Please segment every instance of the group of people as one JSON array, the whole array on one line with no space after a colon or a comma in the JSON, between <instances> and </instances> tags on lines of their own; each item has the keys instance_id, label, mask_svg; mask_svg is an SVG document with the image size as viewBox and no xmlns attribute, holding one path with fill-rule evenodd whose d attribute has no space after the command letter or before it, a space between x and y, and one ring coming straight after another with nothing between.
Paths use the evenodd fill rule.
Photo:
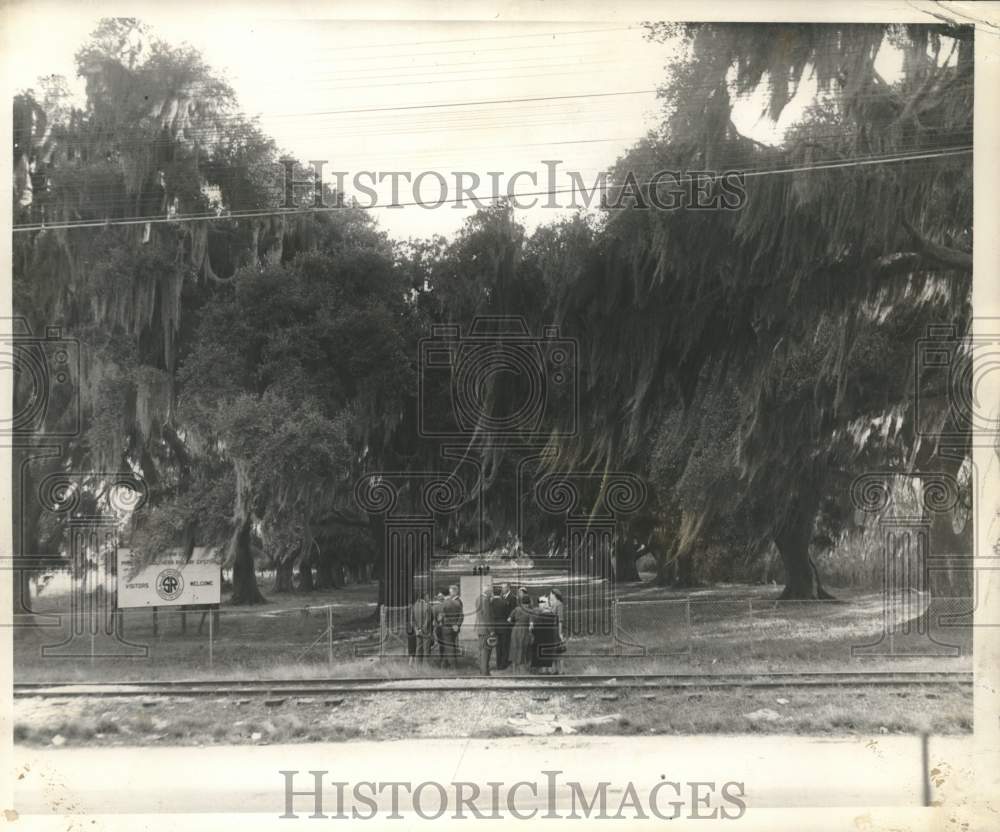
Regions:
<instances>
[{"instance_id":1,"label":"group of people","mask_svg":"<svg viewBox=\"0 0 1000 832\"><path fill-rule=\"evenodd\" d=\"M533 597L524 586L515 592L508 582L486 589L476 601L476 631L480 673L490 676L491 668L499 671L509 669L515 674L560 672L561 657L566 645L563 627L563 600L558 590L553 589ZM457 585L451 585L447 596L440 592L433 600L424 592L412 603L407 631L410 663L436 660L441 667L455 668L460 651L458 645L459 635L464 619L464 605Z\"/></svg>"}]
</instances>

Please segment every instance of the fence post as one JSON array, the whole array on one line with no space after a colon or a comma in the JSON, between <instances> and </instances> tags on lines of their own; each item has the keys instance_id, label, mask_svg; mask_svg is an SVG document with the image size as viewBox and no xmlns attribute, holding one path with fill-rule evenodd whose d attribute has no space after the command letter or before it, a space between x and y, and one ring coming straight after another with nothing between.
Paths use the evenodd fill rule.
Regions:
<instances>
[{"instance_id":1,"label":"fence post","mask_svg":"<svg viewBox=\"0 0 1000 832\"><path fill-rule=\"evenodd\" d=\"M620 619L619 600L616 598L612 600L612 655L616 656L620 655L619 635L620 631Z\"/></svg>"},{"instance_id":2,"label":"fence post","mask_svg":"<svg viewBox=\"0 0 1000 832\"><path fill-rule=\"evenodd\" d=\"M921 733L921 774L923 806L928 807L932 805L932 796L930 779L929 748L929 734L925 731Z\"/></svg>"},{"instance_id":3,"label":"fence post","mask_svg":"<svg viewBox=\"0 0 1000 832\"><path fill-rule=\"evenodd\" d=\"M328 640L328 665L331 670L333 666L333 633L332 610L332 606L328 604L327 608L328 626L327 630Z\"/></svg>"},{"instance_id":4,"label":"fence post","mask_svg":"<svg viewBox=\"0 0 1000 832\"><path fill-rule=\"evenodd\" d=\"M688 644L688 656L690 661L693 656L693 635L691 613L691 600L690 595L685 598L685 613Z\"/></svg>"},{"instance_id":5,"label":"fence post","mask_svg":"<svg viewBox=\"0 0 1000 832\"><path fill-rule=\"evenodd\" d=\"M209 653L209 667L213 667L214 659L214 647L213 643L214 631L214 615L212 611L210 611L208 617L209 626L208 629Z\"/></svg>"}]
</instances>

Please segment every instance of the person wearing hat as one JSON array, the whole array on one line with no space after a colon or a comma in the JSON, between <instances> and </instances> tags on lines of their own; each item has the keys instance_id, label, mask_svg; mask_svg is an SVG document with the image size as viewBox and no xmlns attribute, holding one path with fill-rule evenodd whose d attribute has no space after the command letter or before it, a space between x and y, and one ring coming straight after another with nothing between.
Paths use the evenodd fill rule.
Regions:
<instances>
[{"instance_id":1,"label":"person wearing hat","mask_svg":"<svg viewBox=\"0 0 1000 832\"><path fill-rule=\"evenodd\" d=\"M458 644L458 636L464 617L463 603L459 595L459 586L452 584L449 588L449 596L443 601L440 627L442 643L444 667L457 668Z\"/></svg>"},{"instance_id":2,"label":"person wearing hat","mask_svg":"<svg viewBox=\"0 0 1000 832\"><path fill-rule=\"evenodd\" d=\"M434 617L432 611L432 606L428 599L426 592L421 592L411 607L410 616L410 628L414 633L416 641L415 658L418 663L422 663L426 660L430 660L433 641Z\"/></svg>"},{"instance_id":3,"label":"person wearing hat","mask_svg":"<svg viewBox=\"0 0 1000 832\"><path fill-rule=\"evenodd\" d=\"M541 595L538 599L538 604L533 611L533 619L529 627L533 640L532 669L539 673L550 674L555 672L554 666L555 652L558 642L558 621L554 612L550 609L547 595Z\"/></svg>"},{"instance_id":4,"label":"person wearing hat","mask_svg":"<svg viewBox=\"0 0 1000 832\"><path fill-rule=\"evenodd\" d=\"M481 675L490 676L489 668L491 653L497 648L498 642L491 601L494 596L487 587L477 599L476 608L476 630L479 646L479 663Z\"/></svg>"},{"instance_id":5,"label":"person wearing hat","mask_svg":"<svg viewBox=\"0 0 1000 832\"><path fill-rule=\"evenodd\" d=\"M530 630L532 619L529 596L526 590L522 588L518 594L517 604L508 617L508 622L511 629L510 657L515 675L528 674L531 663L531 637Z\"/></svg>"},{"instance_id":6,"label":"person wearing hat","mask_svg":"<svg viewBox=\"0 0 1000 832\"><path fill-rule=\"evenodd\" d=\"M489 600L490 612L497 641L495 653L496 670L505 670L509 665L510 625L507 620L511 611L501 593L501 585L494 585Z\"/></svg>"},{"instance_id":7,"label":"person wearing hat","mask_svg":"<svg viewBox=\"0 0 1000 832\"><path fill-rule=\"evenodd\" d=\"M509 583L505 582L501 584L501 597L503 604L502 619L494 619L501 621L501 625L498 629L498 666L502 668L510 667L512 663L511 638L513 625L508 620L518 604L517 595Z\"/></svg>"},{"instance_id":8,"label":"person wearing hat","mask_svg":"<svg viewBox=\"0 0 1000 832\"><path fill-rule=\"evenodd\" d=\"M552 673L562 673L562 661L561 654L566 650L566 644L563 613L564 605L561 593L553 587L548 594L548 608L556 616L556 628L557 640L553 660Z\"/></svg>"},{"instance_id":9,"label":"person wearing hat","mask_svg":"<svg viewBox=\"0 0 1000 832\"><path fill-rule=\"evenodd\" d=\"M432 643L431 646L431 656L437 653L437 666L444 666L444 644L442 636L442 631L443 613L445 597L442 592L438 592L430 606L432 623L431 628Z\"/></svg>"}]
</instances>

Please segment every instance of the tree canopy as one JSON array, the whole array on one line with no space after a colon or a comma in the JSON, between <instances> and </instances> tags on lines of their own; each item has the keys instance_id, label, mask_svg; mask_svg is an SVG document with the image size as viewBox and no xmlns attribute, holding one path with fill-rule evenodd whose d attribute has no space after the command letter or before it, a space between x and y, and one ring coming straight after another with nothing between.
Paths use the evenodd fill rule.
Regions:
<instances>
[{"instance_id":1,"label":"tree canopy","mask_svg":"<svg viewBox=\"0 0 1000 832\"><path fill-rule=\"evenodd\" d=\"M689 561L699 544L713 538L750 557L773 541L784 563L787 597L827 597L810 555L820 527L841 528L850 513L838 509L857 470L877 466L905 472L958 470L968 442L945 448L916 426L915 393L937 404L938 432L949 431L941 374L918 373L913 346L931 324L950 323L964 334L971 312L972 31L949 26L649 24L649 37L678 45L661 89L662 122L613 166L612 207L526 230L504 201L475 213L454 238L395 243L356 205L316 214L281 212L282 153L254 122L241 114L232 89L193 49L165 45L137 20L104 20L76 55L87 103L74 109L57 78L14 99L15 217L30 229L14 236L14 306L36 332L55 321L81 346L80 427L54 456L38 450L74 418L73 403L53 398L46 422L22 451L29 489L52 469L88 470L95 495L109 472L131 471L146 479L151 499L132 531L135 548L151 557L166 547L217 546L234 570L233 601L259 603L255 559L277 567L277 589L289 589L294 567L304 589L363 562L381 570L379 519L362 513L352 497L358 479L373 470L426 471L443 467L446 441L422 429L422 419L446 419L453 404L449 379L421 377L420 343L440 324L469 329L477 318L518 319L532 338L554 323L578 349L577 385L552 386L538 419L499 438L487 426L511 416L530 391L528 380L508 372L491 373L476 390L482 407L463 447L469 501L443 523L439 545L550 551L560 546L558 518L535 513L518 529L519 447L540 434L546 442L531 471L594 473L584 497L596 506L613 473L635 474L649 483L650 500L628 525L628 536L658 553L661 580L669 560ZM714 210L648 210L655 171L702 172L704 195L723 196L724 173L738 173L743 201ZM762 117L776 120L809 84L816 93L778 145L765 145L739 133L733 115L744 100L766 101ZM37 507L25 504L21 552L61 548ZM897 70L883 77L886 55L897 58Z\"/></svg>"}]
</instances>

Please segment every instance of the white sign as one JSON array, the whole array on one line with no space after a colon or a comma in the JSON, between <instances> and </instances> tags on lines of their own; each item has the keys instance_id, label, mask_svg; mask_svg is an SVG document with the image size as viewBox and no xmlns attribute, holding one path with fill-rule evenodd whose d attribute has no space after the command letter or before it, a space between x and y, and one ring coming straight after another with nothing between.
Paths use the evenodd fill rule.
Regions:
<instances>
[{"instance_id":1,"label":"white sign","mask_svg":"<svg viewBox=\"0 0 1000 832\"><path fill-rule=\"evenodd\" d=\"M120 547L117 552L117 608L124 608L210 604L219 604L221 595L221 566L210 551L203 547L195 547L190 561L184 562L179 549L165 553L155 562L139 566L134 560L132 550Z\"/></svg>"},{"instance_id":2,"label":"white sign","mask_svg":"<svg viewBox=\"0 0 1000 832\"><path fill-rule=\"evenodd\" d=\"M478 615L476 609L479 599L484 592L491 592L492 584L492 575L460 575L460 593L463 603L463 623L459 633L459 641L471 641L476 639L478 635L476 627L478 619Z\"/></svg>"}]
</instances>

